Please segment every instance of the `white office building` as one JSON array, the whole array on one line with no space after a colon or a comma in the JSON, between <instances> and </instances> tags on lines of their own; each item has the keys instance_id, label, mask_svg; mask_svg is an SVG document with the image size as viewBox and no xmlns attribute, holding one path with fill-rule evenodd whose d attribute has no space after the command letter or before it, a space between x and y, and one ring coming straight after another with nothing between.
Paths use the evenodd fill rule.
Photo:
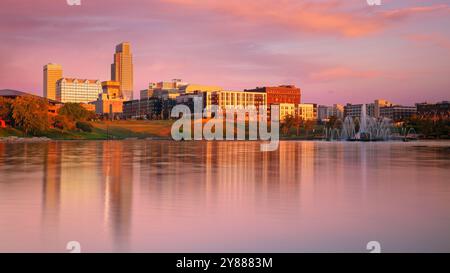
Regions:
<instances>
[{"instance_id":1,"label":"white office building","mask_svg":"<svg viewBox=\"0 0 450 273\"><path fill-rule=\"evenodd\" d=\"M74 78L63 78L57 81L56 90L56 100L65 103L87 103L91 102L96 101L100 94L103 92L101 82L98 80L76 79Z\"/></svg>"}]
</instances>

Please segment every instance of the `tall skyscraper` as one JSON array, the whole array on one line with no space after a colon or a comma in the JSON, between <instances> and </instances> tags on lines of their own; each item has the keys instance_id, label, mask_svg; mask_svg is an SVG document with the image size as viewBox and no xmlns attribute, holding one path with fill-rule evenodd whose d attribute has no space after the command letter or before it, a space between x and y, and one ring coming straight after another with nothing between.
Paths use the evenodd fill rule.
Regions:
<instances>
[{"instance_id":1,"label":"tall skyscraper","mask_svg":"<svg viewBox=\"0 0 450 273\"><path fill-rule=\"evenodd\" d=\"M120 88L122 97L126 100L133 100L133 64L131 51L131 47L130 43L125 42L116 46L114 57L114 62L111 66L111 80L120 82Z\"/></svg>"},{"instance_id":2,"label":"tall skyscraper","mask_svg":"<svg viewBox=\"0 0 450 273\"><path fill-rule=\"evenodd\" d=\"M44 80L43 95L44 97L52 100L56 100L56 85L57 81L61 79L63 76L63 72L62 67L61 65L49 63L50 64L45 65L43 69L44 75Z\"/></svg>"}]
</instances>

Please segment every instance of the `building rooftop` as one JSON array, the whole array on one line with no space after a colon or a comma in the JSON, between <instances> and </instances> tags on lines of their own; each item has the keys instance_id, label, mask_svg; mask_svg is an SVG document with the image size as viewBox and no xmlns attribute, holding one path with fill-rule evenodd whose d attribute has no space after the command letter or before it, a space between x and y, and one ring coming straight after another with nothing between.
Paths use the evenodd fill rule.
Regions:
<instances>
[{"instance_id":1,"label":"building rooftop","mask_svg":"<svg viewBox=\"0 0 450 273\"><path fill-rule=\"evenodd\" d=\"M12 98L24 96L32 96L46 99L51 103L59 104L62 102L60 102L42 97L37 95L21 91L10 89L4 89L0 90L0 97L8 97Z\"/></svg>"},{"instance_id":2,"label":"building rooftop","mask_svg":"<svg viewBox=\"0 0 450 273\"><path fill-rule=\"evenodd\" d=\"M100 81L98 80L83 79L71 78L62 78L57 81L59 82L64 81L70 83L77 81L77 82L86 83L84 82L93 83L100 83Z\"/></svg>"},{"instance_id":3,"label":"building rooftop","mask_svg":"<svg viewBox=\"0 0 450 273\"><path fill-rule=\"evenodd\" d=\"M15 97L22 96L31 95L33 94L26 93L21 91L9 89L2 89L4 90L0 90L0 96L3 97Z\"/></svg>"}]
</instances>

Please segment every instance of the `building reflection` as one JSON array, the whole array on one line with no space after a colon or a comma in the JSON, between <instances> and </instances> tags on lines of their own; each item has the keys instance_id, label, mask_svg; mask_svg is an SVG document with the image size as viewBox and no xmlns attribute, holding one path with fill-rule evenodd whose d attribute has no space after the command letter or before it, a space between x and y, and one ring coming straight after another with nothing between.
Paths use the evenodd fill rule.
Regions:
<instances>
[{"instance_id":1,"label":"building reflection","mask_svg":"<svg viewBox=\"0 0 450 273\"><path fill-rule=\"evenodd\" d=\"M61 144L58 142L49 142L51 143L46 143L43 149L43 187L42 198L43 220L46 226L56 226L58 222L60 208L61 188Z\"/></svg>"},{"instance_id":2,"label":"building reflection","mask_svg":"<svg viewBox=\"0 0 450 273\"><path fill-rule=\"evenodd\" d=\"M195 208L202 210L213 210L220 204L226 204L234 206L249 206L255 209L270 209L274 202L300 202L300 198L309 198L314 190L314 176L316 172L316 144L312 142L304 142L300 143L282 142L278 150L273 152L260 152L260 142L239 142L213 141L211 142L191 142L187 143L169 142L147 142L143 151L140 163L140 191L147 191L141 195L152 197L150 202L162 209L172 207L179 202L180 197L189 198L191 206L176 208L179 214L188 213Z\"/></svg>"},{"instance_id":3,"label":"building reflection","mask_svg":"<svg viewBox=\"0 0 450 273\"><path fill-rule=\"evenodd\" d=\"M132 142L114 141L99 142L99 153L102 159L101 161L102 179L104 202L104 222L110 231L114 241L114 246L117 250L126 251L129 247L129 242L132 212L133 176L133 162L134 152Z\"/></svg>"},{"instance_id":4,"label":"building reflection","mask_svg":"<svg viewBox=\"0 0 450 273\"><path fill-rule=\"evenodd\" d=\"M133 153L126 152L124 147L126 142L93 142L73 143L49 142L41 145L43 156L42 164L43 168L42 176L43 181L42 190L42 224L43 240L52 245L60 248L61 242L57 240L79 240L87 243L95 237L112 236L113 251L126 251L129 247L128 243L130 234L132 198L133 168ZM102 208L103 220L90 212L95 212L98 208ZM95 221L103 221L103 229L98 229ZM101 250L105 250L107 246L92 246ZM58 231L64 231L64 237L58 237ZM106 229L106 234L96 234ZM91 229L91 225L96 226L97 230ZM128 145L126 150L130 151L132 147Z\"/></svg>"}]
</instances>

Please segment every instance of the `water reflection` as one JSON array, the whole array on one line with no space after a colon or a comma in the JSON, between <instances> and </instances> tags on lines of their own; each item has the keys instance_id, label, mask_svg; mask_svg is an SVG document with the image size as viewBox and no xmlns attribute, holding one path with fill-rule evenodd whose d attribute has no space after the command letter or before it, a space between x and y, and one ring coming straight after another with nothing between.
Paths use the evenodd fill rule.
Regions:
<instances>
[{"instance_id":1,"label":"water reflection","mask_svg":"<svg viewBox=\"0 0 450 273\"><path fill-rule=\"evenodd\" d=\"M445 143L337 143L315 142L282 142L278 151L261 153L257 142L192 142L148 141L93 141L89 142L61 142L10 144L0 143L0 251L64 251L65 243L74 240L82 242L83 251L347 251L364 251L365 244L372 239L389 243L382 248L393 251L450 251L450 186L448 182L449 146Z\"/></svg>"},{"instance_id":2,"label":"water reflection","mask_svg":"<svg viewBox=\"0 0 450 273\"><path fill-rule=\"evenodd\" d=\"M110 227L115 246L119 250L124 250L128 249L128 239L130 231L132 205L133 163L133 155L125 156L124 147L124 142L102 142L98 150L98 154L102 159L100 163L102 170L102 174L100 177L104 186L104 212L105 226Z\"/></svg>"}]
</instances>

